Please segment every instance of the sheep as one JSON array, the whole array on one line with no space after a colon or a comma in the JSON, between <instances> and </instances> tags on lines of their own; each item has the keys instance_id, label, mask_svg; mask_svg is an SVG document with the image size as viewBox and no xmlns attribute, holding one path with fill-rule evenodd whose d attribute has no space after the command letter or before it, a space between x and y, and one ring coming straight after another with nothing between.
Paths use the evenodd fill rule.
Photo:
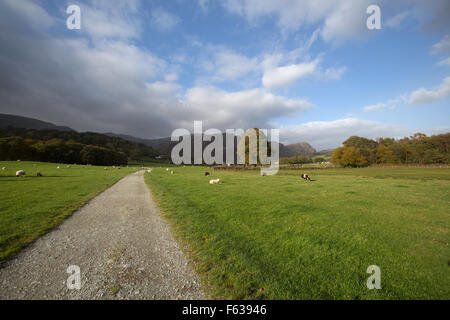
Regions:
<instances>
[{"instance_id":1,"label":"sheep","mask_svg":"<svg viewBox=\"0 0 450 320\"><path fill-rule=\"evenodd\" d=\"M152 173L152 169L148 169L147 171L148 173Z\"/></svg>"},{"instance_id":2,"label":"sheep","mask_svg":"<svg viewBox=\"0 0 450 320\"><path fill-rule=\"evenodd\" d=\"M308 181L312 181L311 180L308 174L301 174L301 178Z\"/></svg>"},{"instance_id":3,"label":"sheep","mask_svg":"<svg viewBox=\"0 0 450 320\"><path fill-rule=\"evenodd\" d=\"M22 177L26 175L25 171L24 170L20 170L16 172L16 177Z\"/></svg>"},{"instance_id":4,"label":"sheep","mask_svg":"<svg viewBox=\"0 0 450 320\"><path fill-rule=\"evenodd\" d=\"M57 166L57 169L60 169L60 166Z\"/></svg>"},{"instance_id":5,"label":"sheep","mask_svg":"<svg viewBox=\"0 0 450 320\"><path fill-rule=\"evenodd\" d=\"M210 176L210 173L209 172L205 172L205 176Z\"/></svg>"},{"instance_id":6,"label":"sheep","mask_svg":"<svg viewBox=\"0 0 450 320\"><path fill-rule=\"evenodd\" d=\"M169 171L169 168L166 168L166 171Z\"/></svg>"},{"instance_id":7,"label":"sheep","mask_svg":"<svg viewBox=\"0 0 450 320\"><path fill-rule=\"evenodd\" d=\"M171 174L174 174L174 171L172 169Z\"/></svg>"},{"instance_id":8,"label":"sheep","mask_svg":"<svg viewBox=\"0 0 450 320\"><path fill-rule=\"evenodd\" d=\"M43 176L41 172L39 171L37 171L36 174L37 177L42 177Z\"/></svg>"},{"instance_id":9,"label":"sheep","mask_svg":"<svg viewBox=\"0 0 450 320\"><path fill-rule=\"evenodd\" d=\"M71 166L69 165L67 165L67 168L71 168Z\"/></svg>"},{"instance_id":10,"label":"sheep","mask_svg":"<svg viewBox=\"0 0 450 320\"><path fill-rule=\"evenodd\" d=\"M7 168L6 167L2 167L2 171L5 171Z\"/></svg>"},{"instance_id":11,"label":"sheep","mask_svg":"<svg viewBox=\"0 0 450 320\"><path fill-rule=\"evenodd\" d=\"M213 184L218 184L220 181L220 179L216 179L214 180L215 179L209 181L211 182L208 183Z\"/></svg>"}]
</instances>

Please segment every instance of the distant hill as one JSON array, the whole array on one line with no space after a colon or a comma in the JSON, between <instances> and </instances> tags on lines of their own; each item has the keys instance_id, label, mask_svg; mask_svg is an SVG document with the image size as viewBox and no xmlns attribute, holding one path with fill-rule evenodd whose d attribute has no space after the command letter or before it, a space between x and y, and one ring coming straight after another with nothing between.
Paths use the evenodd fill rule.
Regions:
<instances>
[{"instance_id":1,"label":"distant hill","mask_svg":"<svg viewBox=\"0 0 450 320\"><path fill-rule=\"evenodd\" d=\"M168 137L157 139L145 139L136 137L131 135L119 134L109 132L103 134L112 137L117 137L134 142L141 143L153 148L158 154L166 156L170 154L172 147L178 143L176 142L172 142L170 137Z\"/></svg>"},{"instance_id":2,"label":"distant hill","mask_svg":"<svg viewBox=\"0 0 450 320\"><path fill-rule=\"evenodd\" d=\"M290 154L285 156L291 157L294 156L310 156L315 155L316 151L309 143L305 142L300 142L298 143L290 144L285 146L287 150Z\"/></svg>"},{"instance_id":3,"label":"distant hill","mask_svg":"<svg viewBox=\"0 0 450 320\"><path fill-rule=\"evenodd\" d=\"M320 156L331 156L333 153L335 149L323 149L325 150L321 150L315 153L315 155Z\"/></svg>"},{"instance_id":4,"label":"distant hill","mask_svg":"<svg viewBox=\"0 0 450 320\"><path fill-rule=\"evenodd\" d=\"M98 165L120 165L127 164L128 160L138 161L139 162L153 160L157 155L152 148L146 145L117 137L112 137L97 133L89 132L63 131L43 129L45 130L18 128L14 128L9 126L5 128L0 128L0 160L5 161L21 159L24 160L66 163L78 163Z\"/></svg>"},{"instance_id":5,"label":"distant hill","mask_svg":"<svg viewBox=\"0 0 450 320\"><path fill-rule=\"evenodd\" d=\"M163 138L157 139L143 139L128 135L121 134L107 133L103 133L108 136L119 137L128 140L145 144L153 148L157 153L166 157L170 159L170 154L172 149L178 142L173 142L170 137ZM297 155L312 155L317 151L308 144L309 143L304 142L289 145L279 144L279 153L280 157L289 157ZM236 137L235 140L234 159L237 159L236 150L237 152L237 144L238 140ZM203 148L210 143L205 141L203 144ZM223 140L225 144L225 133L224 135ZM193 135L190 136L193 142ZM224 148L224 158L226 153Z\"/></svg>"},{"instance_id":6,"label":"distant hill","mask_svg":"<svg viewBox=\"0 0 450 320\"><path fill-rule=\"evenodd\" d=\"M126 154L133 157L137 154L152 154L154 157L158 155L169 159L172 148L179 142L172 142L170 137L166 137L157 139L146 139L124 134L120 134L108 132L109 133L97 134L109 137L121 139L150 147L149 150L142 150L142 146L137 148L133 145L125 146L119 151L125 151ZM56 125L55 124L32 118L6 114L0 114L0 128L5 128L9 127L39 130L51 130L61 132L68 132L76 133L76 131L69 127ZM279 151L280 157L290 157L298 155L303 155L310 156L317 154L315 149L306 142L297 143L286 145L279 143ZM139 152L127 152L126 148L141 149ZM234 158L237 159L236 153L237 139L235 137L235 143ZM105 139L99 145L107 144L107 139L103 138L99 140ZM205 141L203 144L203 148L210 143ZM190 136L193 142L193 135ZM224 158L226 153L224 149Z\"/></svg>"},{"instance_id":7,"label":"distant hill","mask_svg":"<svg viewBox=\"0 0 450 320\"><path fill-rule=\"evenodd\" d=\"M9 126L11 127L18 128L32 129L41 130L45 130L68 131L76 131L71 128L64 126L59 126L52 123L47 122L32 118L25 117L21 116L6 114L0 114L0 128L5 128Z\"/></svg>"}]
</instances>

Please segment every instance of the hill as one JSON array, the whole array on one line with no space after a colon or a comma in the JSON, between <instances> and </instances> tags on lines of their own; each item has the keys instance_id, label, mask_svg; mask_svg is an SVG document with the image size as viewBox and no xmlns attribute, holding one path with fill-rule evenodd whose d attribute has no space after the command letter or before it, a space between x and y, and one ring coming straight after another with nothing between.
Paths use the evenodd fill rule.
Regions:
<instances>
[{"instance_id":1,"label":"hill","mask_svg":"<svg viewBox=\"0 0 450 320\"><path fill-rule=\"evenodd\" d=\"M66 163L87 163L95 165L120 165L127 164L128 160L133 160L137 161L146 160L153 158L157 155L151 147L143 144L134 142L117 137L112 137L97 133L89 132L81 133L74 131L41 130L7 127L9 128L0 128L0 160L15 160L19 159L24 160Z\"/></svg>"},{"instance_id":2,"label":"hill","mask_svg":"<svg viewBox=\"0 0 450 320\"><path fill-rule=\"evenodd\" d=\"M59 126L52 123L32 118L25 117L21 116L6 114L0 114L0 128L5 128L9 126L11 127L18 128L32 129L41 130L46 130L67 131L76 131L71 128L64 126Z\"/></svg>"},{"instance_id":3,"label":"hill","mask_svg":"<svg viewBox=\"0 0 450 320\"><path fill-rule=\"evenodd\" d=\"M157 139L143 139L128 135L109 133L105 133L105 135L113 136L118 137L132 141L139 142L147 145L153 148L158 154L167 158L170 158L170 154L172 149L178 142L173 142L170 137L161 138ZM280 157L287 157L294 156L296 153L287 146L280 143L279 146L279 153ZM238 140L236 136L235 139L234 158L236 162L237 156L237 148ZM203 149L210 143L205 141L203 144ZM226 151L224 147L223 153L225 160L226 155ZM191 133L191 141L193 144L193 136ZM225 134L224 133L223 138L225 144Z\"/></svg>"},{"instance_id":4,"label":"hill","mask_svg":"<svg viewBox=\"0 0 450 320\"><path fill-rule=\"evenodd\" d=\"M290 152L290 154L286 156L310 156L316 153L316 151L309 143L305 142L300 142L298 143L297 143L286 145L286 149Z\"/></svg>"}]
</instances>

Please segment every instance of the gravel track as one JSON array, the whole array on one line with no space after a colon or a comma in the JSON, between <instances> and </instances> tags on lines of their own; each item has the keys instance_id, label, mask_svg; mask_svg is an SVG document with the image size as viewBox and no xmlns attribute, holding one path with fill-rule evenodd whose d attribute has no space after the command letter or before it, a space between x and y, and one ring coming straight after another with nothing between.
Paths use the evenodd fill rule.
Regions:
<instances>
[{"instance_id":1,"label":"gravel track","mask_svg":"<svg viewBox=\"0 0 450 320\"><path fill-rule=\"evenodd\" d=\"M179 246L171 235L169 226L161 217L158 207L153 201L143 178L143 170L124 178L79 209L59 226L26 248L13 259L3 265L0 271L0 299L205 299L200 287L198 278L190 268ZM80 267L81 289L68 289L66 283L69 276L66 269L72 264Z\"/></svg>"}]
</instances>

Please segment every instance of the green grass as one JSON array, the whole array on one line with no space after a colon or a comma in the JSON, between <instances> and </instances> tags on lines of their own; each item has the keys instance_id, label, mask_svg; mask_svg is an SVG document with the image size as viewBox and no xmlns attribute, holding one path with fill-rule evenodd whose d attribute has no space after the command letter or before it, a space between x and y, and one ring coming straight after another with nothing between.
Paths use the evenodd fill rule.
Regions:
<instances>
[{"instance_id":1,"label":"green grass","mask_svg":"<svg viewBox=\"0 0 450 320\"><path fill-rule=\"evenodd\" d=\"M145 173L145 179L168 220L172 223L178 238L188 246L191 259L211 297L230 299L450 299L450 250L449 246L450 196L450 169L382 169L378 168L314 170L308 171L314 182L307 182L299 179L299 171L283 170L276 176L261 177L257 171L232 172L228 171L214 171L211 178L221 178L221 184L209 185L209 177L204 177L205 168L191 167L179 167L172 176L161 168L155 168L151 174ZM381 268L381 290L370 290L366 288L367 267L374 264Z\"/></svg>"},{"instance_id":2,"label":"green grass","mask_svg":"<svg viewBox=\"0 0 450 320\"><path fill-rule=\"evenodd\" d=\"M65 165L59 165L61 169L57 169L58 164L31 162L0 162L0 263L4 262L15 254L21 249L60 223L76 209L129 173L137 171L137 169L124 167L119 170L109 167L106 171L103 167L73 165L69 168ZM21 169L26 171L28 177L15 178L15 172ZM44 177L36 177L36 171L40 171ZM1 171L1 167L7 167L7 171Z\"/></svg>"}]
</instances>

